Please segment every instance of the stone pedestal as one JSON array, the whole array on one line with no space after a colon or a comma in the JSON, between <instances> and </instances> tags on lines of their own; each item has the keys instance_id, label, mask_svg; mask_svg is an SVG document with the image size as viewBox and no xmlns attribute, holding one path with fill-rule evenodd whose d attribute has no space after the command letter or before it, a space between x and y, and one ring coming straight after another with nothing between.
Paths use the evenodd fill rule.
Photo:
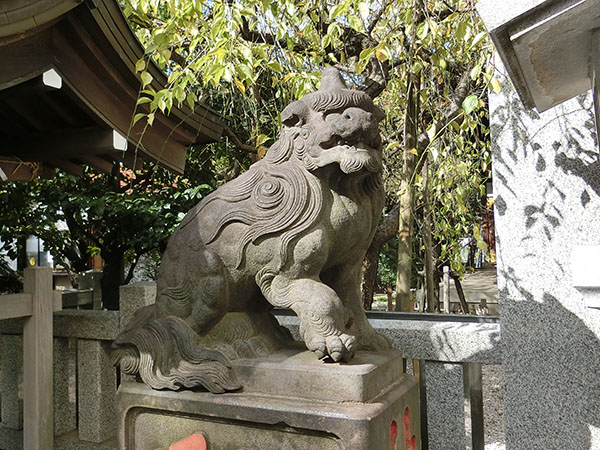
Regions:
<instances>
[{"instance_id":1,"label":"stone pedestal","mask_svg":"<svg viewBox=\"0 0 600 450\"><path fill-rule=\"evenodd\" d=\"M401 373L402 359L398 351L390 351L377 353L359 352L350 363L341 365L318 361L312 353L297 349L285 349L266 358L234 361L234 367L244 387L242 391L219 395L203 392L190 392L155 391L140 383L124 382L117 393L119 448L124 449L150 448L166 450L172 445L198 433L202 434L211 450L332 449L359 450L420 450L419 401L417 383L413 377Z\"/></svg>"}]
</instances>

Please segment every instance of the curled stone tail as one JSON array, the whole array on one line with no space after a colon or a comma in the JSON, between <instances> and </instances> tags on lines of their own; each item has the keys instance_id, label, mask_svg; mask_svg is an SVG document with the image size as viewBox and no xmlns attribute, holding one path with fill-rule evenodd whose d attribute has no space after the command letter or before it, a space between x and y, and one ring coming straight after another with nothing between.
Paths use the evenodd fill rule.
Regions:
<instances>
[{"instance_id":1,"label":"curled stone tail","mask_svg":"<svg viewBox=\"0 0 600 450\"><path fill-rule=\"evenodd\" d=\"M113 343L112 364L119 365L126 374L139 374L143 382L155 389L165 389L176 390L201 386L213 393L222 393L240 388L228 358L219 352L206 349L194 345L194 332L185 321L177 317L171 316L163 318L150 320L144 324L120 334Z\"/></svg>"}]
</instances>

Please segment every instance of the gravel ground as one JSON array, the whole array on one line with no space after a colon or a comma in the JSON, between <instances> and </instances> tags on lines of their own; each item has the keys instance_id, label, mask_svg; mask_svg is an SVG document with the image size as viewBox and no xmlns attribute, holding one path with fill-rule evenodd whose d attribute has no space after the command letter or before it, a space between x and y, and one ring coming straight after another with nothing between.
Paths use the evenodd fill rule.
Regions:
<instances>
[{"instance_id":1,"label":"gravel ground","mask_svg":"<svg viewBox=\"0 0 600 450\"><path fill-rule=\"evenodd\" d=\"M484 419L485 450L505 450L503 408L502 372L500 365L484 365L482 368L482 380Z\"/></svg>"}]
</instances>

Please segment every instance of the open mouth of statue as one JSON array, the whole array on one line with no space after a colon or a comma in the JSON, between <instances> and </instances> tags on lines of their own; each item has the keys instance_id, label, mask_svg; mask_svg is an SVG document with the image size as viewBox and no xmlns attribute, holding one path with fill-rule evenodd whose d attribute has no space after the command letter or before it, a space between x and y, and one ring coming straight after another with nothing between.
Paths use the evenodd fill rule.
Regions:
<instances>
[{"instance_id":1,"label":"open mouth of statue","mask_svg":"<svg viewBox=\"0 0 600 450\"><path fill-rule=\"evenodd\" d=\"M331 139L320 144L320 147L325 150L329 150L337 146L338 150L353 152L361 152L368 153L374 151L376 148L367 144L362 141L352 141L346 140L340 137L336 137Z\"/></svg>"},{"instance_id":2,"label":"open mouth of statue","mask_svg":"<svg viewBox=\"0 0 600 450\"><path fill-rule=\"evenodd\" d=\"M337 163L342 171L347 174L356 173L364 169L369 172L378 172L381 168L381 154L378 147L373 147L367 144L361 139L345 139L339 136L335 136L320 144L321 151L318 155L310 156L307 155L307 160L310 160L310 164L315 167L323 167L333 163Z\"/></svg>"}]
</instances>

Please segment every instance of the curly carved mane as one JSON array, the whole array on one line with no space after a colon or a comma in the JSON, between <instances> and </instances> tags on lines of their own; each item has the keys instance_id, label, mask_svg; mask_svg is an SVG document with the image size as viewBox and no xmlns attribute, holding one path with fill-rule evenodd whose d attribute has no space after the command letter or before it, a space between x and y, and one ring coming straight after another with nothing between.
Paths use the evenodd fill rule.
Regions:
<instances>
[{"instance_id":1,"label":"curly carved mane","mask_svg":"<svg viewBox=\"0 0 600 450\"><path fill-rule=\"evenodd\" d=\"M370 112L379 120L384 115L365 92L347 89L339 73L333 68L324 69L322 88L289 105L282 112L282 122L287 126L282 129L279 139L271 146L263 159L252 165L246 173L220 187L199 204L193 213L188 214L180 226L182 228L209 205L226 212L217 223L211 224L206 245L212 243L227 225L236 222L249 226L241 237L236 266L241 266L247 245L267 236L280 236L280 267L286 264L290 243L315 223L322 208L323 200L320 182L310 171L317 168L311 156L305 154L305 145L314 127L309 123L310 111L322 112L335 111L351 107L357 107ZM380 174L376 173L369 177L362 187L367 196L381 188ZM370 170L377 173L381 160L371 162ZM345 160L342 165L351 163Z\"/></svg>"},{"instance_id":2,"label":"curly carved mane","mask_svg":"<svg viewBox=\"0 0 600 450\"><path fill-rule=\"evenodd\" d=\"M289 247L292 242L315 223L322 208L322 194L320 184L316 177L309 173L302 162L303 151L294 142L299 135L303 135L308 131L295 128L291 130L282 130L281 136L269 149L265 157L251 166L247 172L219 188L199 204L195 212L184 219L180 227L186 226L196 215L201 214L208 205L215 206L220 210L227 211L218 222L211 224L206 244L210 244L228 224L236 222L246 224L248 228L240 237L240 245L237 258L237 268L241 265L246 247L264 236L280 236L280 267L287 261Z\"/></svg>"}]
</instances>

